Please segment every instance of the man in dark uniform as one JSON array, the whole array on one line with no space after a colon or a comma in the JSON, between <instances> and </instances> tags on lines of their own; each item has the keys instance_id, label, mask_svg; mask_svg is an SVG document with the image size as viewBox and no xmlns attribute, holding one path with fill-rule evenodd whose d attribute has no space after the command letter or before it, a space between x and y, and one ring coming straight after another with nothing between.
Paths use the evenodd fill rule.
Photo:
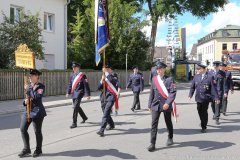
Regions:
<instances>
[{"instance_id":1,"label":"man in dark uniform","mask_svg":"<svg viewBox=\"0 0 240 160\"><path fill-rule=\"evenodd\" d=\"M231 72L225 69L226 65L227 64L223 64L223 70L225 70L226 75L225 88L226 86L225 94L223 98L222 107L222 112L225 117L226 115L227 106L228 100L228 94L231 89L231 92L233 95L234 91L232 77Z\"/></svg>"},{"instance_id":2,"label":"man in dark uniform","mask_svg":"<svg viewBox=\"0 0 240 160\"><path fill-rule=\"evenodd\" d=\"M126 90L131 86L134 96L134 100L133 103L131 110L134 112L136 106L137 106L136 110L140 110L141 106L140 108L140 102L139 97L140 91L143 91L144 86L143 77L141 73L139 71L138 73L138 68L139 67L135 66L133 68L133 75L132 73L129 77L129 81L126 87Z\"/></svg>"},{"instance_id":3,"label":"man in dark uniform","mask_svg":"<svg viewBox=\"0 0 240 160\"><path fill-rule=\"evenodd\" d=\"M218 125L220 124L219 120L220 116L220 110L222 107L222 103L223 97L225 93L226 88L225 85L226 76L225 71L221 70L220 68L222 67L223 63L219 61L215 61L213 62L214 68L214 70L209 73L212 74L213 78L214 78L214 82L216 86L219 100L219 104L216 104L214 100L213 100L211 105L213 113L214 114L213 119L216 120L216 124Z\"/></svg>"},{"instance_id":4,"label":"man in dark uniform","mask_svg":"<svg viewBox=\"0 0 240 160\"><path fill-rule=\"evenodd\" d=\"M103 115L100 130L96 133L102 137L104 136L104 132L107 125L108 123L109 125L108 131L109 130L111 130L115 128L115 125L112 119L111 115L111 111L114 104L115 102L117 106L119 95L117 91L118 90L117 81L115 77L111 74L109 74L109 69L105 67L103 69L103 73L106 75L103 75L98 87L98 90L103 90L105 85L105 102L102 107L103 109Z\"/></svg>"},{"instance_id":5,"label":"man in dark uniform","mask_svg":"<svg viewBox=\"0 0 240 160\"><path fill-rule=\"evenodd\" d=\"M173 144L173 127L171 118L172 104L175 99L176 95L176 87L173 81L172 77L169 77L165 75L165 69L167 65L161 62L159 62L156 67L157 71L157 76L152 77L152 83L150 91L149 101L148 106L151 111L152 117L151 139L151 144L148 148L148 152L149 150L151 152L155 150L155 145L157 136L158 124L161 112L162 113L163 112L165 120L166 125L168 130L168 139L166 145L168 146ZM161 92L164 91L166 92Z\"/></svg>"},{"instance_id":6,"label":"man in dark uniform","mask_svg":"<svg viewBox=\"0 0 240 160\"><path fill-rule=\"evenodd\" d=\"M118 90L118 98L120 95L120 90L121 92L120 83L118 77L118 75L117 74L113 72L113 68L109 65L107 65L109 64L105 65L106 70L108 70L109 74L111 74L117 82ZM104 100L105 97L103 93L104 92L102 88L100 91L101 91L100 98L101 103L101 107L104 114L104 110L106 105L106 100ZM116 116L118 114L118 110L116 109L115 108L115 112ZM111 129L110 125L108 128L107 126L107 130ZM112 109L111 112L112 114Z\"/></svg>"},{"instance_id":7,"label":"man in dark uniform","mask_svg":"<svg viewBox=\"0 0 240 160\"><path fill-rule=\"evenodd\" d=\"M86 75L82 72L80 72L80 64L76 62L73 62L72 65L73 73L70 77L70 79L66 96L67 98L69 94L72 94L73 106L74 107L73 114L73 122L70 128L76 128L77 126L77 119L78 113L79 113L83 120L81 123L86 123L84 122L88 119L84 112L80 106L81 101L84 95L86 95L88 100L90 99L90 90Z\"/></svg>"},{"instance_id":8,"label":"man in dark uniform","mask_svg":"<svg viewBox=\"0 0 240 160\"><path fill-rule=\"evenodd\" d=\"M24 145L24 148L20 154L18 155L20 158L28 156L31 152L30 148L29 139L28 129L32 121L33 123L34 130L36 137L36 149L32 155L33 157L37 157L41 155L42 153L42 143L43 139L42 132L42 125L45 115L46 117L46 112L42 102L42 98L45 90L45 86L41 83L39 81L39 77L42 73L35 69L31 69L30 72L30 76L29 78L31 83L30 84L25 86L25 90L27 91L27 96L28 96L23 103L24 106L27 106L27 104L31 103L31 106L30 119L27 118L27 111L25 111L22 117L20 128L23 141Z\"/></svg>"},{"instance_id":9,"label":"man in dark uniform","mask_svg":"<svg viewBox=\"0 0 240 160\"><path fill-rule=\"evenodd\" d=\"M218 95L216 90L216 86L214 83L214 79L212 75L208 72L207 72L206 68L207 66L205 62L201 62L200 64L199 62L197 69L199 74L195 75L192 81L192 82L189 94L189 98L190 100L193 96L196 89L195 101L197 102L197 108L200 120L201 120L201 128L202 128L201 132L204 133L206 132L208 120L208 108L209 102L213 101L212 100L212 96L214 96L214 100L217 101L219 100Z\"/></svg>"}]
</instances>

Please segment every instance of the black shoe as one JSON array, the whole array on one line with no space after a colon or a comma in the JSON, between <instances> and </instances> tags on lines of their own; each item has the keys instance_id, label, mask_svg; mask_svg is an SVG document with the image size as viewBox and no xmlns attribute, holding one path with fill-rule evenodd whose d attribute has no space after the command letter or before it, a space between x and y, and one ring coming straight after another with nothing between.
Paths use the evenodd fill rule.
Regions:
<instances>
[{"instance_id":1,"label":"black shoe","mask_svg":"<svg viewBox=\"0 0 240 160\"><path fill-rule=\"evenodd\" d=\"M166 147L167 146L173 145L173 139L169 138L168 138L166 143Z\"/></svg>"},{"instance_id":2,"label":"black shoe","mask_svg":"<svg viewBox=\"0 0 240 160\"><path fill-rule=\"evenodd\" d=\"M225 116L227 116L225 112L222 114Z\"/></svg>"},{"instance_id":3,"label":"black shoe","mask_svg":"<svg viewBox=\"0 0 240 160\"><path fill-rule=\"evenodd\" d=\"M202 129L201 132L202 133L206 133L206 129Z\"/></svg>"},{"instance_id":4,"label":"black shoe","mask_svg":"<svg viewBox=\"0 0 240 160\"><path fill-rule=\"evenodd\" d=\"M101 137L105 136L104 135L104 132L98 131L97 134Z\"/></svg>"},{"instance_id":5,"label":"black shoe","mask_svg":"<svg viewBox=\"0 0 240 160\"><path fill-rule=\"evenodd\" d=\"M134 113L134 108L132 108L131 109Z\"/></svg>"},{"instance_id":6,"label":"black shoe","mask_svg":"<svg viewBox=\"0 0 240 160\"><path fill-rule=\"evenodd\" d=\"M38 157L42 155L42 151L35 150L32 156L34 157Z\"/></svg>"},{"instance_id":7,"label":"black shoe","mask_svg":"<svg viewBox=\"0 0 240 160\"><path fill-rule=\"evenodd\" d=\"M86 119L87 120L89 119L88 118L84 119L81 123L85 123Z\"/></svg>"},{"instance_id":8,"label":"black shoe","mask_svg":"<svg viewBox=\"0 0 240 160\"><path fill-rule=\"evenodd\" d=\"M114 126L109 126L105 129L108 130L112 130L116 127Z\"/></svg>"},{"instance_id":9,"label":"black shoe","mask_svg":"<svg viewBox=\"0 0 240 160\"><path fill-rule=\"evenodd\" d=\"M151 152L155 151L155 144L152 144L147 148L149 152Z\"/></svg>"},{"instance_id":10,"label":"black shoe","mask_svg":"<svg viewBox=\"0 0 240 160\"><path fill-rule=\"evenodd\" d=\"M140 110L142 108L137 108L134 110Z\"/></svg>"},{"instance_id":11,"label":"black shoe","mask_svg":"<svg viewBox=\"0 0 240 160\"><path fill-rule=\"evenodd\" d=\"M31 154L31 150L29 149L23 149L21 153L18 154L19 157L22 158L30 155Z\"/></svg>"},{"instance_id":12,"label":"black shoe","mask_svg":"<svg viewBox=\"0 0 240 160\"><path fill-rule=\"evenodd\" d=\"M217 119L215 123L217 124L215 125L220 125L220 123L218 119Z\"/></svg>"},{"instance_id":13,"label":"black shoe","mask_svg":"<svg viewBox=\"0 0 240 160\"><path fill-rule=\"evenodd\" d=\"M77 127L77 125L78 124L74 123L69 127L72 129Z\"/></svg>"}]
</instances>

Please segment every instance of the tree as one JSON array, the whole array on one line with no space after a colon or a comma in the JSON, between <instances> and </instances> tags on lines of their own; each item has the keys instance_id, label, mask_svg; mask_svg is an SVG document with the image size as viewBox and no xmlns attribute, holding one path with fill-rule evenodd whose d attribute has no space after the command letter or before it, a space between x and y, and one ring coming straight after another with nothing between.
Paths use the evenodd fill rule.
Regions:
<instances>
[{"instance_id":1,"label":"tree","mask_svg":"<svg viewBox=\"0 0 240 160\"><path fill-rule=\"evenodd\" d=\"M40 20L38 14L36 15L26 14L22 11L20 15L20 20L13 23L12 22L9 17L7 17L3 13L4 17L4 21L0 24L0 68L11 68L15 66L15 63L14 52L18 46L22 43L23 43L27 44L30 49L34 52L37 59L44 59L43 47L42 44L43 43L41 31L42 33L42 31L40 27Z\"/></svg>"},{"instance_id":2,"label":"tree","mask_svg":"<svg viewBox=\"0 0 240 160\"><path fill-rule=\"evenodd\" d=\"M228 1L226 0L136 0L143 3L147 3L149 11L149 15L151 16L151 26L152 24L150 43L151 41L151 49L150 60L151 62L154 56L155 46L156 35L157 31L157 26L159 19L166 17L167 18L172 18L178 14L182 14L186 12L190 12L194 16L196 16L200 18L204 18L205 17L209 14L213 12L217 12L219 8L223 8L224 6Z\"/></svg>"},{"instance_id":3,"label":"tree","mask_svg":"<svg viewBox=\"0 0 240 160\"><path fill-rule=\"evenodd\" d=\"M94 1L87 0L83 0L80 4L77 1L77 6L81 5L82 6L78 8L72 6L73 10L76 9L75 15L72 15L73 17L69 19L69 27L68 46L68 66L70 66L72 61L77 61L81 62L82 69L83 68L94 68L95 66L94 60L95 55L94 26ZM80 10L79 8L85 9L81 11Z\"/></svg>"},{"instance_id":4,"label":"tree","mask_svg":"<svg viewBox=\"0 0 240 160\"><path fill-rule=\"evenodd\" d=\"M125 55L128 50L128 63L130 68L134 65L139 65L141 69L146 69L148 65L145 60L146 60L148 50L149 46L149 42L146 37L140 30L146 25L145 21L141 21L139 17L134 16L139 10L139 6L134 3L136 2L128 3L121 0L115 0L113 1L109 1L109 11L110 37L110 46L106 52L106 61L112 64L113 68L118 68L125 69Z\"/></svg>"},{"instance_id":5,"label":"tree","mask_svg":"<svg viewBox=\"0 0 240 160\"><path fill-rule=\"evenodd\" d=\"M125 54L128 49L129 65L130 67L137 64L141 65L141 67L145 68L145 61L147 53L149 46L149 42L146 37L141 31L141 30L146 23L136 16L136 14L141 8L140 4L133 0L127 3L123 0L116 0L112 1L109 1L109 15L110 37L110 46L106 50L106 62L111 64L114 68L121 69L125 68ZM80 2L74 1L70 4L71 12L73 17L69 18L68 53L68 62L70 67L70 61L80 61L82 65L82 68L93 68L98 69L102 66L101 62L97 68L95 62L95 48L94 13L94 1L90 0L84 0Z\"/></svg>"}]
</instances>

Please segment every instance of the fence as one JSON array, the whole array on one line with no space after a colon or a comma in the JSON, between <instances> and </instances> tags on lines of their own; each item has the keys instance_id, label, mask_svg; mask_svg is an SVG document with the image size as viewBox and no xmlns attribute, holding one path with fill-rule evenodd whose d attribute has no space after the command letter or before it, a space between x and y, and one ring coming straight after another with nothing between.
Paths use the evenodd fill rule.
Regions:
<instances>
[{"instance_id":1,"label":"fence","mask_svg":"<svg viewBox=\"0 0 240 160\"><path fill-rule=\"evenodd\" d=\"M23 81L24 73L25 72L19 71L8 71L0 70L0 101L5 100L7 100L20 99L24 97L24 91L23 87L24 79ZM70 71L62 72L64 71L43 71L40 79L43 84L44 84L46 88L45 92L45 96L49 96L62 95L66 94L66 91L69 80L69 77L71 73ZM96 91L100 78L101 80L102 72L86 72L86 73L91 90L92 91ZM121 84L121 88L125 88L126 86L126 73L123 71L119 71L115 73L117 73ZM143 84L148 85L149 73L148 71L144 71L143 73L142 71L145 80ZM128 73L128 77L129 75L131 73Z\"/></svg>"}]
</instances>

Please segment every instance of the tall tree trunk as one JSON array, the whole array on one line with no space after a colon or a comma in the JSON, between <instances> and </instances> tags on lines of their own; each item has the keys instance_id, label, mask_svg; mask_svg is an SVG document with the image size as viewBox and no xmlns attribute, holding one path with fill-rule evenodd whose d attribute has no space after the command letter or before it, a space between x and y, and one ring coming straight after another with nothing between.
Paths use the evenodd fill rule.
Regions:
<instances>
[{"instance_id":1,"label":"tall tree trunk","mask_svg":"<svg viewBox=\"0 0 240 160\"><path fill-rule=\"evenodd\" d=\"M159 17L155 17L153 15L151 21L152 19L151 37L150 40L151 45L150 48L151 46L150 55L150 61L152 62L154 57L155 47L156 36L157 32L158 18Z\"/></svg>"}]
</instances>

